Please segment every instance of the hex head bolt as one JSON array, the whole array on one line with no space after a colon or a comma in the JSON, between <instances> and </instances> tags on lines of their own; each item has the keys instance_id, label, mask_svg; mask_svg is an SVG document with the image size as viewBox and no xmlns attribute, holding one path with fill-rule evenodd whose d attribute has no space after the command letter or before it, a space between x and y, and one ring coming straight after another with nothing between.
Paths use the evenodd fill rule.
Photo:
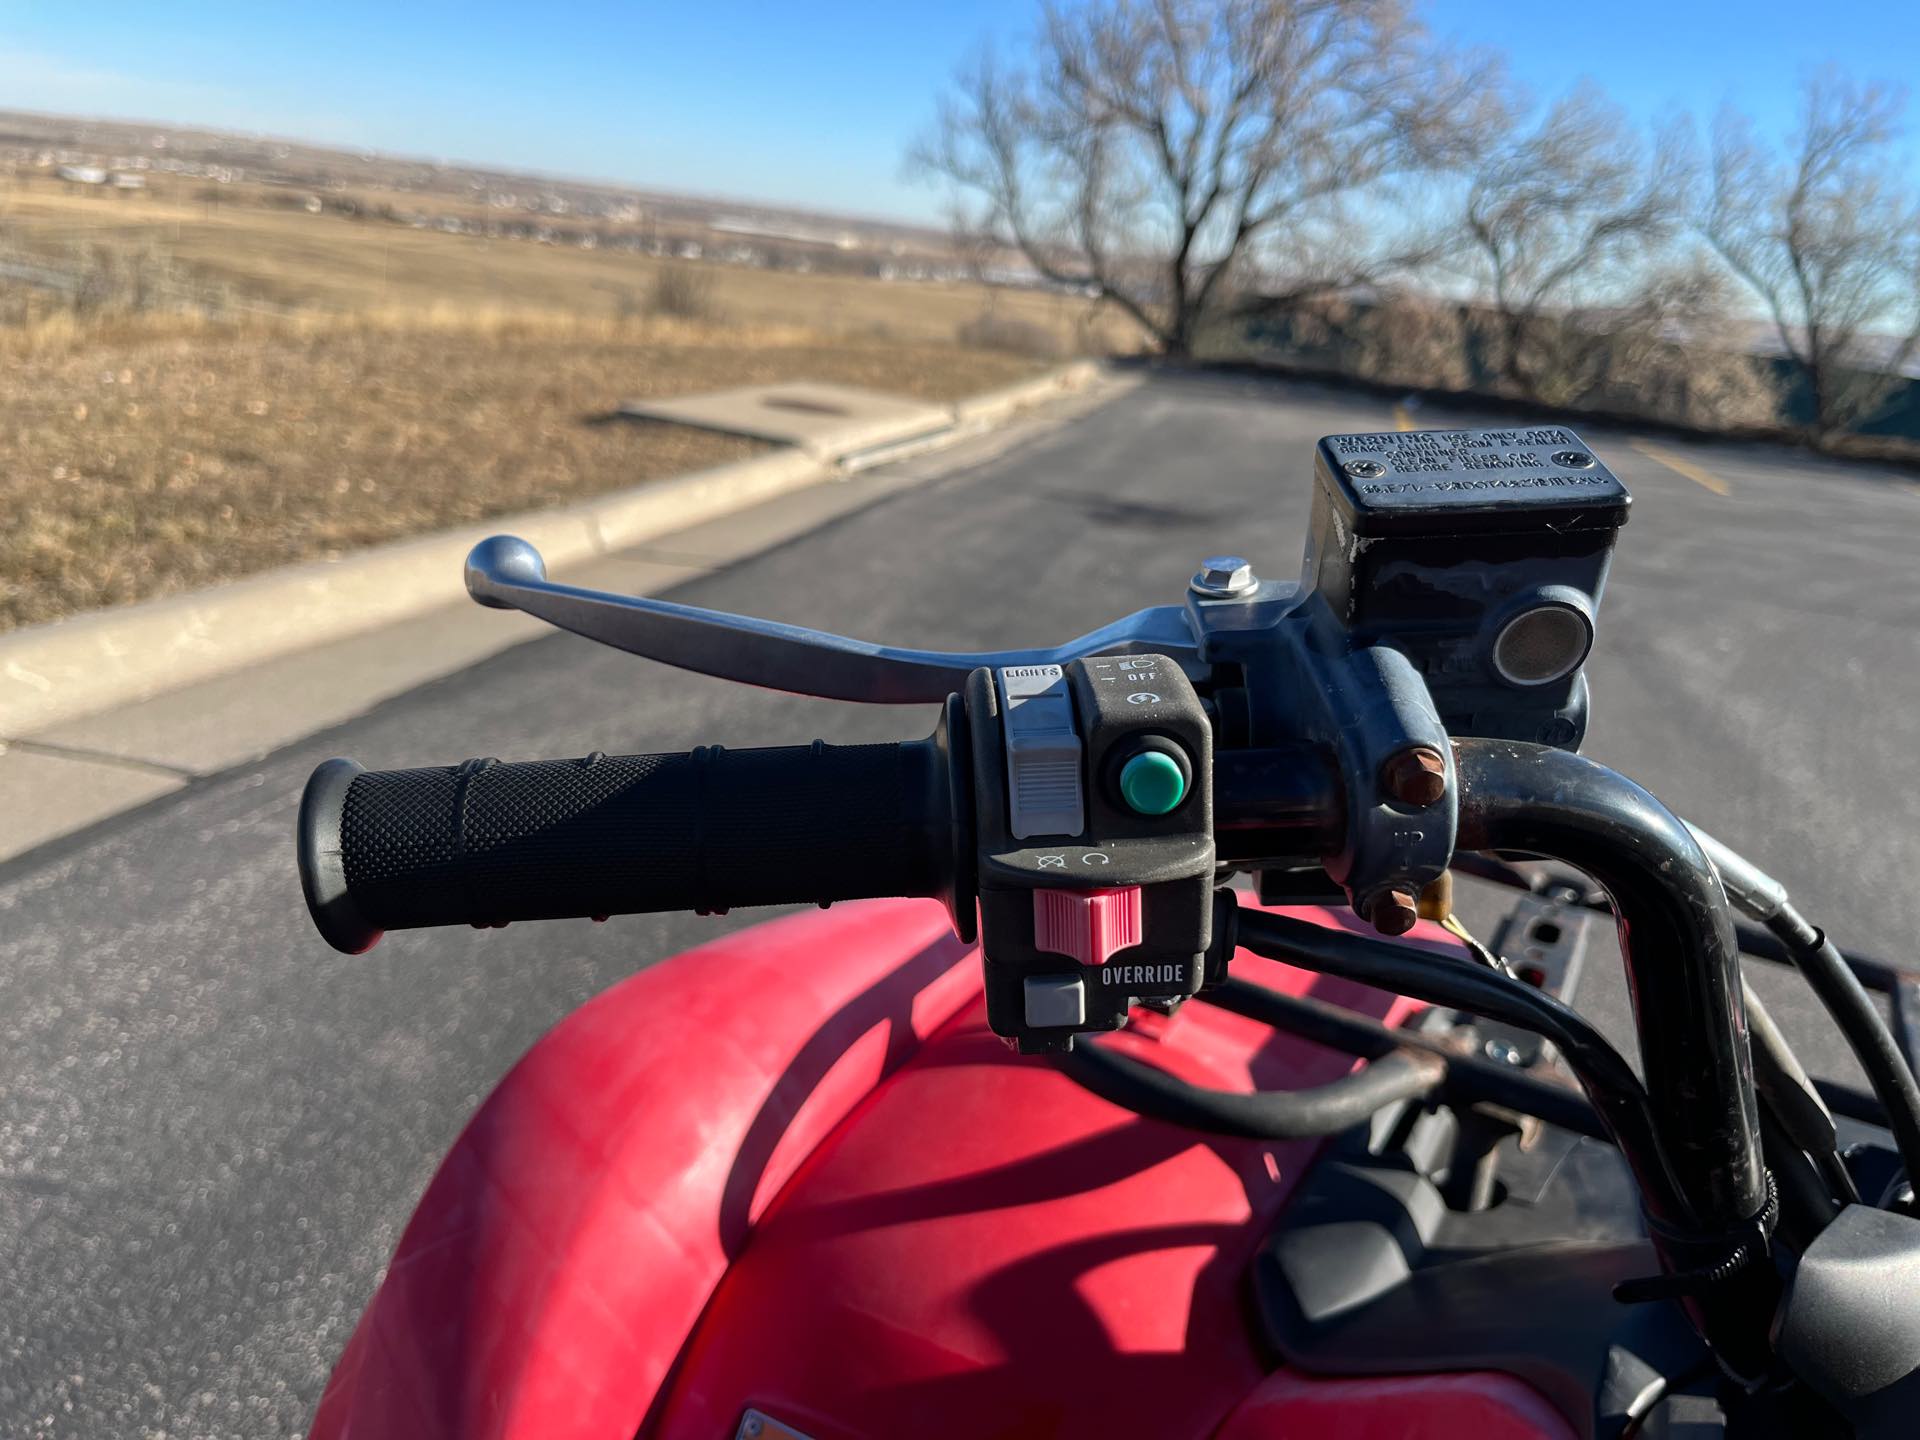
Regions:
<instances>
[{"instance_id":1,"label":"hex head bolt","mask_svg":"<svg viewBox=\"0 0 1920 1440\"><path fill-rule=\"evenodd\" d=\"M1402 935L1408 932L1418 919L1417 900L1411 892L1404 889L1393 889L1376 894L1367 904L1366 917L1379 933L1391 937Z\"/></svg>"},{"instance_id":2,"label":"hex head bolt","mask_svg":"<svg viewBox=\"0 0 1920 1440\"><path fill-rule=\"evenodd\" d=\"M1446 791L1446 770L1444 757L1431 746L1415 745L1394 753L1382 766L1379 778L1382 791L1394 802L1421 809L1438 801Z\"/></svg>"},{"instance_id":3,"label":"hex head bolt","mask_svg":"<svg viewBox=\"0 0 1920 1440\"><path fill-rule=\"evenodd\" d=\"M1206 558L1190 582L1190 589L1201 598L1218 599L1241 598L1252 594L1258 589L1258 580L1250 563L1240 556L1212 556Z\"/></svg>"}]
</instances>

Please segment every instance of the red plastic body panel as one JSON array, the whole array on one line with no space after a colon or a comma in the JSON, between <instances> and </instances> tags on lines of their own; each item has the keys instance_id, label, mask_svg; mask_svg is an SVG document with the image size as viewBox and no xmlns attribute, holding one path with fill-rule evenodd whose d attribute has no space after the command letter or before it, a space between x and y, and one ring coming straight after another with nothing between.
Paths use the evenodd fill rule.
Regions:
<instances>
[{"instance_id":1,"label":"red plastic body panel","mask_svg":"<svg viewBox=\"0 0 1920 1440\"><path fill-rule=\"evenodd\" d=\"M357 1440L557 1440L593 1436L630 1440L711 1293L764 1207L813 1149L882 1078L980 989L976 963L933 903L890 902L806 913L729 936L646 970L592 1000L543 1037L503 1080L449 1153L402 1236L386 1276L339 1362L317 1412L312 1435Z\"/></svg>"},{"instance_id":2,"label":"red plastic body panel","mask_svg":"<svg viewBox=\"0 0 1920 1440\"><path fill-rule=\"evenodd\" d=\"M1471 1373L1362 1379L1311 1378L1282 1371L1262 1382L1219 1431L1216 1440L1289 1440L1293 1437L1336 1437L1340 1440L1549 1440L1574 1440L1575 1432L1537 1392L1511 1376Z\"/></svg>"},{"instance_id":3,"label":"red plastic body panel","mask_svg":"<svg viewBox=\"0 0 1920 1440\"><path fill-rule=\"evenodd\" d=\"M1565 1436L1559 1417L1525 1386L1497 1375L1330 1381L1272 1373L1248 1328L1246 1267L1317 1147L1216 1139L1138 1118L1078 1088L1041 1060L1014 1056L985 1027L976 959L949 937L936 905L877 901L785 919L692 951L614 987L543 1037L485 1105L433 1181L324 1396L313 1434L326 1440L626 1440L730 1437L750 1404L819 1440L1009 1436ZM1276 1088L1324 1084L1352 1062L1211 1007L1189 1005L1171 1020L1146 1015L1113 1042L1201 1084ZM1235 972L1396 1021L1411 1007L1393 997L1242 954Z\"/></svg>"}]
</instances>

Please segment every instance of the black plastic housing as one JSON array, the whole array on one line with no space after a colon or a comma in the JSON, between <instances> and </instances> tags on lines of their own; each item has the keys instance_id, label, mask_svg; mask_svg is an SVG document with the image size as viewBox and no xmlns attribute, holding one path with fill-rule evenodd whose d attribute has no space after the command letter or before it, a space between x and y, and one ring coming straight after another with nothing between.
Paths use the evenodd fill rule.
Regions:
<instances>
[{"instance_id":1,"label":"black plastic housing","mask_svg":"<svg viewBox=\"0 0 1920 1440\"><path fill-rule=\"evenodd\" d=\"M1848 1206L1809 1246L1795 1269L1775 1323L1777 1351L1797 1375L1845 1416L1858 1440L1886 1440L1914 1434L1920 1398L1920 1219L1856 1204Z\"/></svg>"},{"instance_id":2,"label":"black plastic housing","mask_svg":"<svg viewBox=\"0 0 1920 1440\"><path fill-rule=\"evenodd\" d=\"M1014 837L1010 832L1007 769L998 695L991 670L977 670L968 679L966 706L973 744L974 805L986 999L991 1028L1029 1054L1069 1050L1075 1034L1118 1029L1134 1001L1175 999L1196 993L1204 979L1204 955L1211 941L1214 860L1212 731L1205 711L1181 669L1164 656L1097 657L1065 666L1083 757L1080 771L1086 827L1079 835ZM1035 946L1034 895L1037 890L1095 890L1140 886L1143 943L1123 951L1106 966L1086 966ZM1183 802L1165 816L1137 816L1123 805L1115 781L1118 765L1135 750L1174 746L1184 754L1193 781ZM1025 982L1029 976L1079 976L1083 985L1086 1015L1079 1026L1036 1029L1026 1023ZM1178 977L1162 982L1138 982L1129 978L1150 966ZM1148 705L1129 704L1126 696L1151 693Z\"/></svg>"},{"instance_id":3,"label":"black plastic housing","mask_svg":"<svg viewBox=\"0 0 1920 1440\"><path fill-rule=\"evenodd\" d=\"M1644 1399L1701 1367L1706 1353L1675 1305L1620 1306L1610 1298L1613 1285L1656 1267L1638 1217L1633 1181L1616 1152L1595 1141L1543 1126L1524 1147L1508 1134L1491 1153L1500 1180L1489 1208L1464 1210L1449 1206L1418 1152L1432 1148L1437 1163L1465 1163L1454 1129L1487 1122L1476 1114L1440 1110L1415 1127L1407 1150L1370 1151L1365 1130L1350 1134L1310 1171L1253 1269L1254 1305L1263 1334L1289 1366L1309 1374L1348 1376L1490 1370L1525 1380L1581 1437L1613 1436L1627 1431Z\"/></svg>"}]
</instances>

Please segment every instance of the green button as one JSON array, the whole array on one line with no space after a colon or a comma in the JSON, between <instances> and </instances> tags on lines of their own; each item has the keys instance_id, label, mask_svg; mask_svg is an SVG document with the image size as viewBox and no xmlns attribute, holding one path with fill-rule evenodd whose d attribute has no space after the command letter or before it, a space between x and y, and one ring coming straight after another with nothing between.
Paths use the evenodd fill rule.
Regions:
<instances>
[{"instance_id":1,"label":"green button","mask_svg":"<svg viewBox=\"0 0 1920 1440\"><path fill-rule=\"evenodd\" d=\"M1135 813L1152 816L1167 814L1179 805L1186 796L1187 782L1177 761L1167 754L1156 751L1146 751L1129 758L1122 767L1119 778L1119 788L1126 803Z\"/></svg>"}]
</instances>

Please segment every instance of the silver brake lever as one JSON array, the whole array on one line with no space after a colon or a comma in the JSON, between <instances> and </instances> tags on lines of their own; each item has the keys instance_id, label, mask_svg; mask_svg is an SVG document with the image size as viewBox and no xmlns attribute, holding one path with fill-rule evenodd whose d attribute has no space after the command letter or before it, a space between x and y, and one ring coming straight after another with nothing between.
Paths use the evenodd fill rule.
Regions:
<instances>
[{"instance_id":1,"label":"silver brake lever","mask_svg":"<svg viewBox=\"0 0 1920 1440\"><path fill-rule=\"evenodd\" d=\"M549 582L538 550L515 536L495 536L478 544L466 560L465 579L469 594L482 605L523 612L590 639L682 669L802 695L868 703L939 703L977 667L1058 664L1097 654L1163 653L1188 668L1198 665L1196 643L1183 606L1149 607L1057 647L984 652L944 652L894 648L796 626L648 598L628 597Z\"/></svg>"}]
</instances>

